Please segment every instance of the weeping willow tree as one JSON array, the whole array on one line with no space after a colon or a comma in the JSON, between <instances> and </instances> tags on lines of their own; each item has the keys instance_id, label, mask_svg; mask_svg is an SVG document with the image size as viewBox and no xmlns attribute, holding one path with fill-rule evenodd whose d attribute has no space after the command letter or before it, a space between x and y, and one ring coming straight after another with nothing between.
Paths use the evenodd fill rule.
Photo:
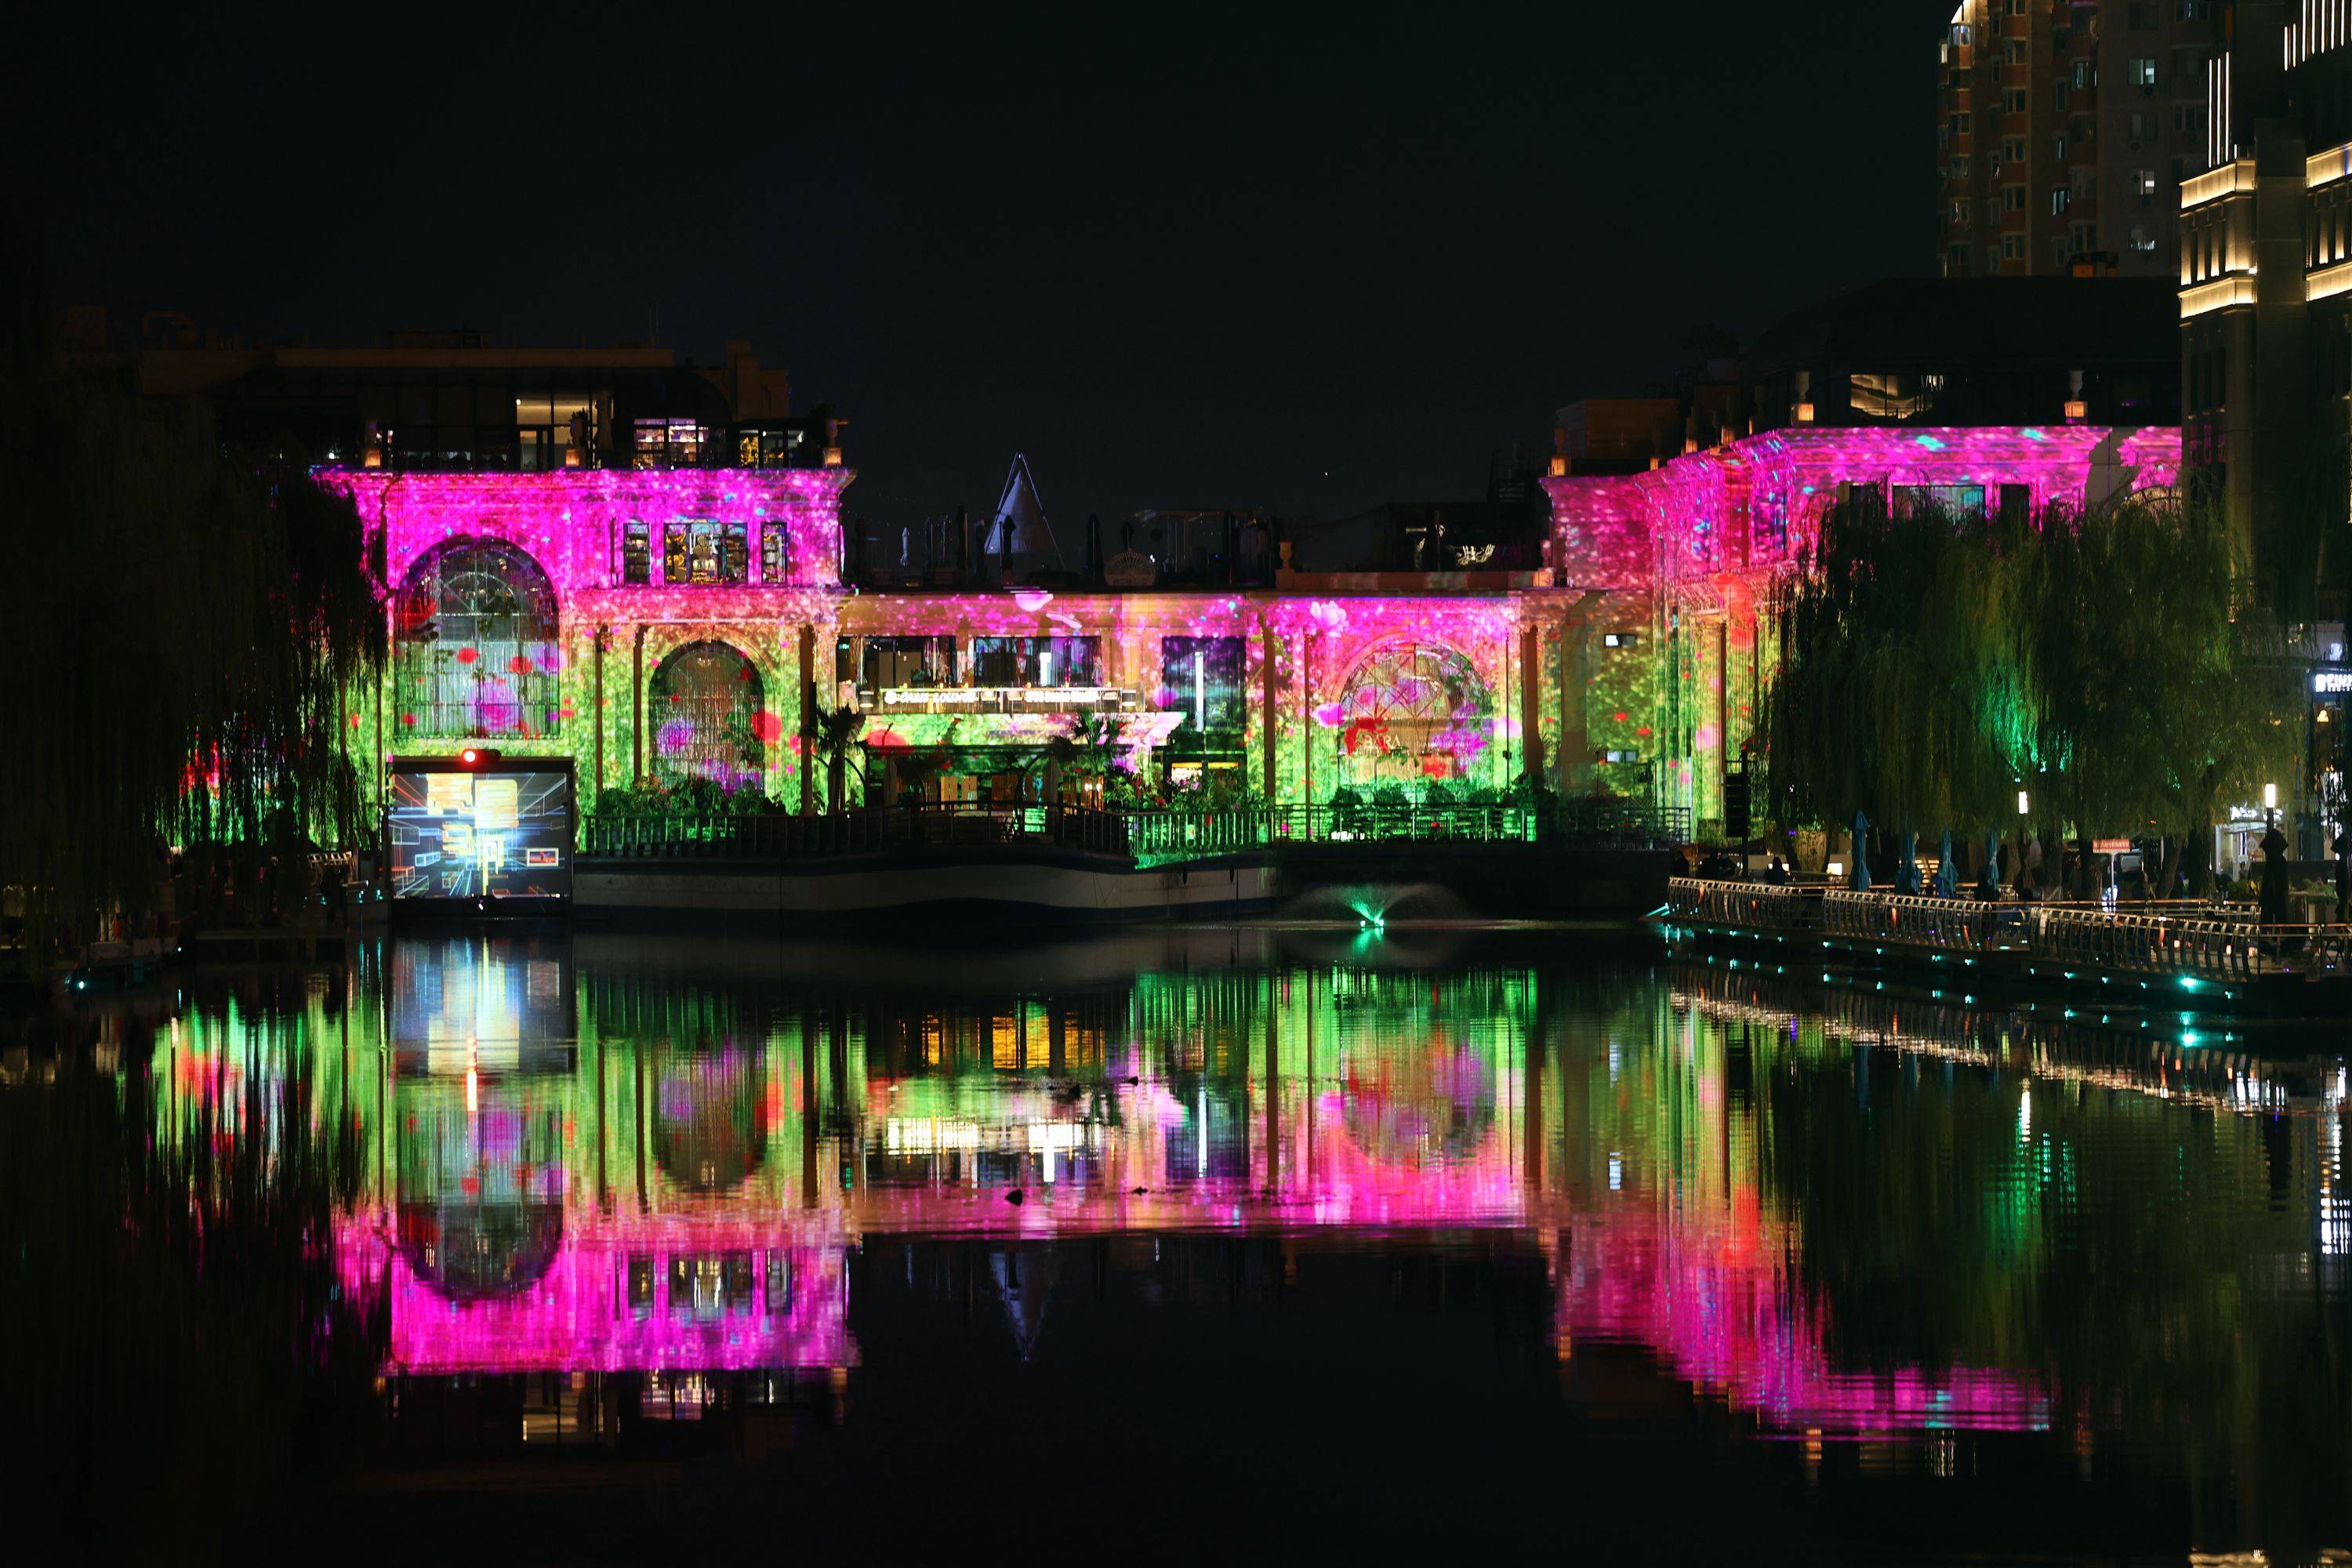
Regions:
<instances>
[{"instance_id":1,"label":"weeping willow tree","mask_svg":"<svg viewBox=\"0 0 2352 1568\"><path fill-rule=\"evenodd\" d=\"M1860 811L1883 826L2021 828L2013 794L2026 787L2041 818L2085 836L2162 834L2202 870L2217 811L2290 775L2299 742L2300 676L2276 619L2246 598L2248 571L2221 508L2202 496L2146 491L2025 520L1889 508L1880 489L1865 487L1828 512L1802 571L1785 583L1775 603L1784 654L1763 705L1772 802L1781 822L1842 824Z\"/></svg>"},{"instance_id":2,"label":"weeping willow tree","mask_svg":"<svg viewBox=\"0 0 2352 1568\"><path fill-rule=\"evenodd\" d=\"M1783 658L1765 694L1761 726L1769 753L1768 786L1775 816L1783 823L1844 823L1858 812L1888 828L1983 826L1992 823L2031 752L2035 720L2015 604L2006 588L2011 559L2025 542L2018 525L1957 519L1936 507L1891 508L1880 489L1858 488L1827 512L1801 569L1782 582L1773 604Z\"/></svg>"},{"instance_id":3,"label":"weeping willow tree","mask_svg":"<svg viewBox=\"0 0 2352 1568\"><path fill-rule=\"evenodd\" d=\"M2185 850L2199 890L2209 883L2212 824L2228 803L2259 799L2263 784L2284 783L2300 767L2302 677L2281 625L2263 605L2248 597L2250 565L2219 501L2203 492L2124 495L2079 510L2055 510L2046 517L2019 573L2019 597L2032 606L2033 675L2038 692L2036 749L2047 764L2041 784L2052 805L2082 832L2159 833L2176 859ZM2158 885L2170 886L2168 863Z\"/></svg>"},{"instance_id":4,"label":"weeping willow tree","mask_svg":"<svg viewBox=\"0 0 2352 1568\"><path fill-rule=\"evenodd\" d=\"M111 908L137 916L153 899L166 843L257 857L291 854L316 841L351 843L362 807L347 749L344 696L383 656L383 604L357 514L292 466L260 463L223 449L203 408L138 398L110 378L67 371L49 342L47 305L22 241L0 245L8 338L0 346L0 484L12 550L0 583L0 658L11 674L0 707L0 883L16 891L35 942Z\"/></svg>"}]
</instances>

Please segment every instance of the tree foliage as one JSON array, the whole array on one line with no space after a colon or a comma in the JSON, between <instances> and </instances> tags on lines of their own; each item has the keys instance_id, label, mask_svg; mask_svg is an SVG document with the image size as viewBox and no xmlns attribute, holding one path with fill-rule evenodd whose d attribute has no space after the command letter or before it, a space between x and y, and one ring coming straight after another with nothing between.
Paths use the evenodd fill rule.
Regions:
<instances>
[{"instance_id":1,"label":"tree foliage","mask_svg":"<svg viewBox=\"0 0 2352 1568\"><path fill-rule=\"evenodd\" d=\"M298 468L224 451L202 406L141 399L107 376L68 373L47 342L46 310L19 246L5 258L9 338L0 348L0 497L5 497L10 557L0 581L0 658L11 674L0 709L0 884L22 889L34 930L116 905L134 912L145 908L158 881L160 843L290 853L315 840L351 842L363 807L348 752L344 702L362 673L379 666L385 637L379 572L369 570L359 516Z\"/></svg>"},{"instance_id":2,"label":"tree foliage","mask_svg":"<svg viewBox=\"0 0 2352 1568\"><path fill-rule=\"evenodd\" d=\"M2244 597L2247 572L2220 507L2203 496L2143 491L2078 508L2053 508L2038 520L1957 516L1932 508L1890 509L1881 489L1866 487L1828 511L1803 569L1782 584L1774 605L1785 656L1762 705L1771 804L1783 824L1844 823L1859 810L1879 824L1979 829L2014 823L2014 792L2022 786L2077 833L2199 835L2229 801L2252 798L2294 767L2299 683L2276 620Z\"/></svg>"}]
</instances>

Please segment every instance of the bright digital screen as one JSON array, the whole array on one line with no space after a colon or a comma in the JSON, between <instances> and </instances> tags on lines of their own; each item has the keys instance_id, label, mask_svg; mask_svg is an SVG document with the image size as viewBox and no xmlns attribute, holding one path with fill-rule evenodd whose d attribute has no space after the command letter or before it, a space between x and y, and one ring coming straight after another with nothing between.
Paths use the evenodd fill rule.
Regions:
<instances>
[{"instance_id":1,"label":"bright digital screen","mask_svg":"<svg viewBox=\"0 0 2352 1568\"><path fill-rule=\"evenodd\" d=\"M572 778L567 769L477 772L394 767L389 816L390 867L395 899L568 898L572 892L571 853L572 836Z\"/></svg>"}]
</instances>

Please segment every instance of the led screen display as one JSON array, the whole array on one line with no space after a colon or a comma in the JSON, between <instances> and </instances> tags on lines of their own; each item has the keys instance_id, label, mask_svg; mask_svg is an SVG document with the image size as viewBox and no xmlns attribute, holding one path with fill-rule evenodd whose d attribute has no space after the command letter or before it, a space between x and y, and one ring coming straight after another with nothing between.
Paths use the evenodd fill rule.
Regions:
<instances>
[{"instance_id":1,"label":"led screen display","mask_svg":"<svg viewBox=\"0 0 2352 1568\"><path fill-rule=\"evenodd\" d=\"M394 897L405 900L566 899L572 892L572 781L568 767L511 768L476 772L442 765L397 763L392 774L388 837Z\"/></svg>"}]
</instances>

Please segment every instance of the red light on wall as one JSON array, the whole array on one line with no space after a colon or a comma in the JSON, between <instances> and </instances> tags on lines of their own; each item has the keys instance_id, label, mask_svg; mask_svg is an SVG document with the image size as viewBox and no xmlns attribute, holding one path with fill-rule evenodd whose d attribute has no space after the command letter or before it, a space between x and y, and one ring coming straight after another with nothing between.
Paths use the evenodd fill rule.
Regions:
<instances>
[{"instance_id":1,"label":"red light on wall","mask_svg":"<svg viewBox=\"0 0 2352 1568\"><path fill-rule=\"evenodd\" d=\"M478 768L499 760L502 752L492 749L468 747L461 750L457 758L459 767L469 770Z\"/></svg>"}]
</instances>

